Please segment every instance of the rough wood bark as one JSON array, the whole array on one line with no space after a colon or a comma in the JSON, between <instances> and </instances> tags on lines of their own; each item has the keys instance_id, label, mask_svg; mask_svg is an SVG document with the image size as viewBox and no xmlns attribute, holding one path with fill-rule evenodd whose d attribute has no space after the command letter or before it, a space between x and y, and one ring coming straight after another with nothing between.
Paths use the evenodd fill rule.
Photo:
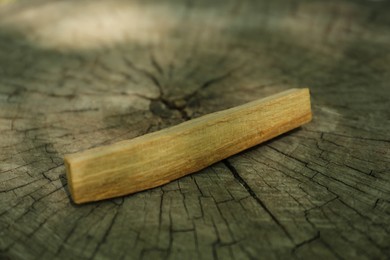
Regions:
<instances>
[{"instance_id":1,"label":"rough wood bark","mask_svg":"<svg viewBox=\"0 0 390 260\"><path fill-rule=\"evenodd\" d=\"M191 258L214 259L297 258L384 259L390 255L390 112L389 107L390 83L390 5L384 1L241 1L25 1L1 6L0 14L0 258L25 259L79 258L118 259L176 259ZM160 188L117 199L79 206L71 203L64 174L62 155L142 135L211 112L241 104L295 86L309 86L312 91L314 118L311 124Z\"/></svg>"}]
</instances>

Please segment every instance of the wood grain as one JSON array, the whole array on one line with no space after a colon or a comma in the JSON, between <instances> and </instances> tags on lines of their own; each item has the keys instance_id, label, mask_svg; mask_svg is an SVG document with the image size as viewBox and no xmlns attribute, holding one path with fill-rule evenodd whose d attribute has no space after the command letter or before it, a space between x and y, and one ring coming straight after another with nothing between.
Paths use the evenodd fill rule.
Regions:
<instances>
[{"instance_id":1,"label":"wood grain","mask_svg":"<svg viewBox=\"0 0 390 260\"><path fill-rule=\"evenodd\" d=\"M390 111L390 72L390 1L256 0L185 0L131 0L57 0L15 1L0 7L0 259L290 259L387 259L390 254ZM177 125L187 120L243 104L298 86L310 86L314 119L308 124L168 184L131 195L76 206L70 197L63 159L64 155L118 142Z\"/></svg>"},{"instance_id":2,"label":"wood grain","mask_svg":"<svg viewBox=\"0 0 390 260\"><path fill-rule=\"evenodd\" d=\"M291 89L278 94L223 111L217 112L188 121L173 127L139 137L134 139L65 156L65 161L69 186L73 199L77 203L89 202L126 195L165 184L191 173L198 171L212 164L302 125L310 121L312 117L311 110L309 89Z\"/></svg>"}]
</instances>

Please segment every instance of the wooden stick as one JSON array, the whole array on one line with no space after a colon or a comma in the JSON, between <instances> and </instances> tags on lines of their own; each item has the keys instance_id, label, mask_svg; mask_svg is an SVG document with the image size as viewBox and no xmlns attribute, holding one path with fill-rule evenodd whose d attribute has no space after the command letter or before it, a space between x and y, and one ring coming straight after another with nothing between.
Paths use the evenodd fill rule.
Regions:
<instances>
[{"instance_id":1,"label":"wooden stick","mask_svg":"<svg viewBox=\"0 0 390 260\"><path fill-rule=\"evenodd\" d=\"M310 121L312 117L311 110L309 89L292 89L278 94L233 108L203 116L160 131L148 134L129 140L119 142L112 145L95 148L86 151L64 156L69 187L73 200L77 203L81 203L100 200L129 194L159 186L181 177L200 170L218 161L284 133Z\"/></svg>"}]
</instances>

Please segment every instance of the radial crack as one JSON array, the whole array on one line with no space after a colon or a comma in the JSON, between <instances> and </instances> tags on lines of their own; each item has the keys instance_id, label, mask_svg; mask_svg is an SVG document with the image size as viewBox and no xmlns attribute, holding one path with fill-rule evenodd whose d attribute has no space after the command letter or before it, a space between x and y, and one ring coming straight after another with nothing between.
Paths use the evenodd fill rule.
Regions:
<instances>
[{"instance_id":1,"label":"radial crack","mask_svg":"<svg viewBox=\"0 0 390 260\"><path fill-rule=\"evenodd\" d=\"M303 241L300 243L299 243L292 249L292 253L296 253L294 252L301 247L314 241L320 238L320 231L318 231L314 237L308 239Z\"/></svg>"},{"instance_id":2,"label":"radial crack","mask_svg":"<svg viewBox=\"0 0 390 260\"><path fill-rule=\"evenodd\" d=\"M251 196L270 216L273 220L283 231L288 238L292 241L294 240L287 230L283 225L277 218L267 207L265 204L257 195L248 184L239 174L235 167L226 159L223 162L227 168L231 171L233 175L239 182L247 191Z\"/></svg>"}]
</instances>

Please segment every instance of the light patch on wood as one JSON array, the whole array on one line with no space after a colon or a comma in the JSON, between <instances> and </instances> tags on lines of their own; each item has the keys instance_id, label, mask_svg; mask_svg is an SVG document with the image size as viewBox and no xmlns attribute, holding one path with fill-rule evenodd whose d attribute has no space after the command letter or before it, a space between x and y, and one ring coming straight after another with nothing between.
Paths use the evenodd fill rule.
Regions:
<instances>
[{"instance_id":1,"label":"light patch on wood","mask_svg":"<svg viewBox=\"0 0 390 260\"><path fill-rule=\"evenodd\" d=\"M157 41L166 34L170 27L173 25L174 13L169 13L162 8L160 4L153 4L150 9L146 9L141 5L134 3L115 0L110 2L100 1L64 1L48 2L36 6L23 9L19 9L15 13L11 8L2 10L0 21L1 27L16 30L23 34L28 40L41 46L47 48L58 48L67 50L82 49L93 49L103 47L111 46L129 41L140 44Z\"/></svg>"}]
</instances>

